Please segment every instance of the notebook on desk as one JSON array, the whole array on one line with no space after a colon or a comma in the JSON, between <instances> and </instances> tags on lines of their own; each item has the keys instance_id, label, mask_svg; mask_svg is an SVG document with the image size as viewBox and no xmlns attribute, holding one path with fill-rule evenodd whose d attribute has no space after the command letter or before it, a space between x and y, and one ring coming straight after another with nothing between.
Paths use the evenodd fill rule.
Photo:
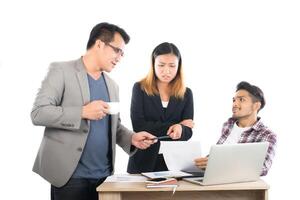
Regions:
<instances>
[{"instance_id":1,"label":"notebook on desk","mask_svg":"<svg viewBox=\"0 0 300 200\"><path fill-rule=\"evenodd\" d=\"M141 173L142 175L147 177L151 179L158 178L177 178L188 177L192 175L190 174L185 172L179 171L159 171L157 172L147 172Z\"/></svg>"},{"instance_id":2,"label":"notebook on desk","mask_svg":"<svg viewBox=\"0 0 300 200\"><path fill-rule=\"evenodd\" d=\"M196 177L192 178L184 178L184 180L194 183L202 185L209 185L231 183L239 182L256 181L259 179L260 175L266 155L269 143L267 142L262 142L258 143L251 143L233 144L229 144L215 145L211 147L208 161L206 169L203 178Z\"/></svg>"}]
</instances>

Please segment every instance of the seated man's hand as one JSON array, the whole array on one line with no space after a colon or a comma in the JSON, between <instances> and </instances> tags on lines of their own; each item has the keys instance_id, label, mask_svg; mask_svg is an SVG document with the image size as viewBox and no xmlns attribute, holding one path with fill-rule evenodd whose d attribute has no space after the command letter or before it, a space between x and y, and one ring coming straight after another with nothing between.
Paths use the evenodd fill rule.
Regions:
<instances>
[{"instance_id":1,"label":"seated man's hand","mask_svg":"<svg viewBox=\"0 0 300 200\"><path fill-rule=\"evenodd\" d=\"M202 169L205 169L207 165L208 159L208 157L201 157L194 160L196 166Z\"/></svg>"},{"instance_id":2,"label":"seated man's hand","mask_svg":"<svg viewBox=\"0 0 300 200\"><path fill-rule=\"evenodd\" d=\"M132 136L131 144L140 149L146 149L152 145L153 144L157 142L157 140L155 140L156 137L149 133L144 131L140 131L142 132L134 133Z\"/></svg>"}]
</instances>

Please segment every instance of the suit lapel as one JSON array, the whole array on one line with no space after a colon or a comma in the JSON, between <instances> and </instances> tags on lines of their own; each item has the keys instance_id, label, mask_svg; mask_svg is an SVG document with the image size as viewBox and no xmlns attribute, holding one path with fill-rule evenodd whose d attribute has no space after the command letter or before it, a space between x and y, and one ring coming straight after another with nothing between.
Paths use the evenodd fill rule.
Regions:
<instances>
[{"instance_id":1,"label":"suit lapel","mask_svg":"<svg viewBox=\"0 0 300 200\"><path fill-rule=\"evenodd\" d=\"M171 96L170 98L166 112L166 119L170 118L168 117L172 115L174 115L172 114L177 111L176 110L177 105L179 102L175 97Z\"/></svg>"},{"instance_id":2,"label":"suit lapel","mask_svg":"<svg viewBox=\"0 0 300 200\"><path fill-rule=\"evenodd\" d=\"M90 102L90 95L88 81L87 77L87 73L84 66L82 59L80 58L78 61L76 66L77 70L77 77L81 90L82 97L83 99L83 103L84 105Z\"/></svg>"},{"instance_id":3,"label":"suit lapel","mask_svg":"<svg viewBox=\"0 0 300 200\"><path fill-rule=\"evenodd\" d=\"M155 96L150 96L151 101L153 102L154 106L160 115L160 116L164 116L163 109L160 97L159 95L153 95Z\"/></svg>"},{"instance_id":4,"label":"suit lapel","mask_svg":"<svg viewBox=\"0 0 300 200\"><path fill-rule=\"evenodd\" d=\"M107 87L109 98L111 102L119 102L118 92L116 84L114 82L106 73L102 72L102 75L105 81ZM118 115L110 115L111 123L111 129L112 145L112 150L114 156L114 147L116 139L116 132L118 127L119 117L120 114L116 114Z\"/></svg>"},{"instance_id":5,"label":"suit lapel","mask_svg":"<svg viewBox=\"0 0 300 200\"><path fill-rule=\"evenodd\" d=\"M176 113L176 106L177 106L179 102L175 97L171 96L165 114L163 111L162 103L159 95L153 95L155 96L150 96L151 100L155 106L156 109L160 115L161 116L165 119L168 119L175 111Z\"/></svg>"},{"instance_id":6,"label":"suit lapel","mask_svg":"<svg viewBox=\"0 0 300 200\"><path fill-rule=\"evenodd\" d=\"M103 77L106 83L107 88L108 90L109 98L111 102L115 102L119 101L117 92L112 81L108 75L106 73L102 72Z\"/></svg>"}]
</instances>

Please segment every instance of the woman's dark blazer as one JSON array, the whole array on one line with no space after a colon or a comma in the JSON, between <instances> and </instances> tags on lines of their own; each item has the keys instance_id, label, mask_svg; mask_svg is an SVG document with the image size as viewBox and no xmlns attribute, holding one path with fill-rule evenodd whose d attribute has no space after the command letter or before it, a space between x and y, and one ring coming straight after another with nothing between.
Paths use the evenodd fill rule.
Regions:
<instances>
[{"instance_id":1,"label":"woman's dark blazer","mask_svg":"<svg viewBox=\"0 0 300 200\"><path fill-rule=\"evenodd\" d=\"M187 88L183 99L178 99L172 96L169 101L168 106L165 112L162 106L161 100L159 95L152 96L148 96L141 88L140 83L135 83L133 88L131 104L131 115L132 125L135 132L146 131L158 137L161 136L165 136L170 126L178 123L185 119L193 119L193 98L192 91L188 88ZM160 142L157 142L149 147L148 149L143 150L139 150L132 156L129 159L127 170L128 173L134 173L149 172L153 171L155 166L157 157L159 152ZM182 135L179 141L185 141L189 140L192 136L192 130L188 127L182 125ZM167 141L171 141L171 139L166 139Z\"/></svg>"}]
</instances>

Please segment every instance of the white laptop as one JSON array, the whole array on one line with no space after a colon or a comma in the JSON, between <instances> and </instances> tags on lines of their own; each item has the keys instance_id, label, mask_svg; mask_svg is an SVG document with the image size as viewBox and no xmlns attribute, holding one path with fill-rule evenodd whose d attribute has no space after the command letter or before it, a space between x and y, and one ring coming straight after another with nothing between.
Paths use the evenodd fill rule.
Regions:
<instances>
[{"instance_id":1,"label":"white laptop","mask_svg":"<svg viewBox=\"0 0 300 200\"><path fill-rule=\"evenodd\" d=\"M230 144L214 145L211 147L208 161L206 169L203 177L184 178L184 180L194 183L202 185L207 185L222 184L240 182L257 181L259 178L262 171L264 161L266 156L269 143L267 142L261 142L257 143L248 143Z\"/></svg>"}]
</instances>

